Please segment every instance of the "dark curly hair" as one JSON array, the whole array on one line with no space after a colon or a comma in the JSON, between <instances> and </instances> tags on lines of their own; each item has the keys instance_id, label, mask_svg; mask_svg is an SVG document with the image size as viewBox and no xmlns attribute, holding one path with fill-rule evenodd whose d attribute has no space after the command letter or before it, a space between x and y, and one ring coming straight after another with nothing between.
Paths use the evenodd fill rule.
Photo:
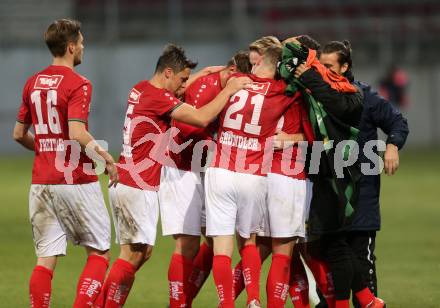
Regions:
<instances>
[{"instance_id":1,"label":"dark curly hair","mask_svg":"<svg viewBox=\"0 0 440 308\"><path fill-rule=\"evenodd\" d=\"M346 73L343 74L347 76L352 75L352 69L353 65L352 58L352 51L350 42L347 40L343 40L345 41L332 41L325 44L322 48L321 53L325 54L336 53L337 53L338 57L338 62L341 66L346 63L348 64L348 68L346 72Z\"/></svg>"}]
</instances>

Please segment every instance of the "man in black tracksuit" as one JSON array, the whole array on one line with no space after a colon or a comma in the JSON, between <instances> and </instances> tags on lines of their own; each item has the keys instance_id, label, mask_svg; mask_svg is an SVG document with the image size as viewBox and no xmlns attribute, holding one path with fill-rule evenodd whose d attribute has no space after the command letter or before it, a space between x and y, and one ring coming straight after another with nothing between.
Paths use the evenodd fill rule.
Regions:
<instances>
[{"instance_id":1,"label":"man in black tracksuit","mask_svg":"<svg viewBox=\"0 0 440 308\"><path fill-rule=\"evenodd\" d=\"M384 157L386 167L385 172L390 175L394 173L398 166L398 150L402 148L409 132L407 122L398 109L392 104L383 98L367 84L356 81L353 83L362 89L364 95L363 104L364 106L359 127L360 133L358 140L359 148L362 149L367 141L378 139L377 128L380 128L388 137L386 141L387 146ZM371 291L377 296L377 285L375 261L376 258L374 254L376 232L380 230L380 225L381 221L380 216L379 200L380 190L380 175L363 175L360 181L360 190L358 202L348 241L359 260ZM365 156L363 151L360 151L360 158L361 163L372 163Z\"/></svg>"},{"instance_id":2,"label":"man in black tracksuit","mask_svg":"<svg viewBox=\"0 0 440 308\"><path fill-rule=\"evenodd\" d=\"M368 85L354 80L347 67L351 67L351 51L348 42L330 42L323 47L320 59L321 63L339 74L343 74L354 84L363 91L363 109L359 125L360 133L358 139L360 154L359 159L360 163L368 163L371 167L378 166L378 156L367 158L362 150L367 142L378 140L377 127L388 135L384 157L385 174L393 175L399 166L399 159L398 150L402 148L409 132L407 121L396 108L382 97ZM371 291L377 296L377 285L374 250L376 233L380 228L380 212L379 205L380 183L380 175L376 173L375 175L361 175L359 196L350 231L348 235L347 241L358 260L359 265ZM355 307L361 307L358 302L354 299ZM377 154L377 147L373 151Z\"/></svg>"},{"instance_id":3,"label":"man in black tracksuit","mask_svg":"<svg viewBox=\"0 0 440 308\"><path fill-rule=\"evenodd\" d=\"M320 236L321 240L313 243L316 249L312 254L317 258L323 257L328 263L333 278L336 302L338 307L349 307L349 302L351 290L364 301L364 308L369 304L374 304L375 299L366 294L367 284L361 272L361 267L348 242L348 235L351 228L351 222L353 215L344 218L344 205L340 201L340 197L336 194L332 185L334 175L333 166L326 155L321 155L318 175L309 175L313 183L313 192L310 211L308 230L310 236ZM335 133L335 138L339 134L337 129L349 126L358 128L363 110L363 94L361 90L351 94L338 92L325 82L317 71L300 65L296 68L295 76L310 92L313 97L321 103L328 115L329 119L327 130ZM356 212L356 199L350 199L350 202ZM350 181L347 176L341 181ZM355 196L359 192L356 188ZM360 166L359 161L355 165Z\"/></svg>"}]
</instances>

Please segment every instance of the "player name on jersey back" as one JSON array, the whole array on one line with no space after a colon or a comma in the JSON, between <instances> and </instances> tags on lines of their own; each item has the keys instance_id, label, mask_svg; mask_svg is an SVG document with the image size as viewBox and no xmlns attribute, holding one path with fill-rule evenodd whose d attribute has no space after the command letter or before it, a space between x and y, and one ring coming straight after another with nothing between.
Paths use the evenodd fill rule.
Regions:
<instances>
[{"instance_id":1,"label":"player name on jersey back","mask_svg":"<svg viewBox=\"0 0 440 308\"><path fill-rule=\"evenodd\" d=\"M250 74L246 75L254 81L247 89L239 91L232 96L221 113L219 119L219 129L218 134L219 138L216 155L212 165L213 167L224 168L232 171L250 173L258 175L264 175L271 167L262 166L271 162L273 147L270 141L276 130L276 126L280 118L288 108L295 100L291 97L287 97L284 93L286 85L283 81L278 81L273 79L256 77L255 75Z\"/></svg>"},{"instance_id":2,"label":"player name on jersey back","mask_svg":"<svg viewBox=\"0 0 440 308\"><path fill-rule=\"evenodd\" d=\"M46 139L39 139L39 151L42 152L65 151L64 140L60 138L48 138Z\"/></svg>"},{"instance_id":3,"label":"player name on jersey back","mask_svg":"<svg viewBox=\"0 0 440 308\"><path fill-rule=\"evenodd\" d=\"M242 149L248 150L257 151L261 148L259 145L258 138L247 137L245 136L236 135L232 132L227 131L223 131L220 136L219 141L222 144L235 147Z\"/></svg>"}]
</instances>

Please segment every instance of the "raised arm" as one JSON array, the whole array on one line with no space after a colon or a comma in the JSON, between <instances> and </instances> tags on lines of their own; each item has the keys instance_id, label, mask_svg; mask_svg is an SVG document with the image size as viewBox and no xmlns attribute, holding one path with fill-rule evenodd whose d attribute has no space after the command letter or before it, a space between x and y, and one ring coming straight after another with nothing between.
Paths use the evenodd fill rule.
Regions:
<instances>
[{"instance_id":1,"label":"raised arm","mask_svg":"<svg viewBox=\"0 0 440 308\"><path fill-rule=\"evenodd\" d=\"M226 68L225 66L209 66L202 69L195 73L191 74L186 82L186 88L187 88L197 79L204 76L214 73L218 72Z\"/></svg>"}]
</instances>

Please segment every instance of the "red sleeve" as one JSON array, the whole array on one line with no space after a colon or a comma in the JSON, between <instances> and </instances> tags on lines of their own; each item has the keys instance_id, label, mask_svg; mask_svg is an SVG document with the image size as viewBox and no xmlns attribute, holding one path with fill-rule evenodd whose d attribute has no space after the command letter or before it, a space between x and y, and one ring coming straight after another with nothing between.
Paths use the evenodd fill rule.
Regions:
<instances>
[{"instance_id":1,"label":"red sleeve","mask_svg":"<svg viewBox=\"0 0 440 308\"><path fill-rule=\"evenodd\" d=\"M299 102L297 102L292 105L291 105L290 109L291 109L290 113L287 114L292 117L292 132L293 134L302 133L301 120L301 114L300 107L301 109Z\"/></svg>"},{"instance_id":2,"label":"red sleeve","mask_svg":"<svg viewBox=\"0 0 440 308\"><path fill-rule=\"evenodd\" d=\"M28 84L27 82L23 89L22 98L22 102L19 109L17 117L17 121L24 124L30 124L32 123L32 119L30 109L30 101L29 103L30 96L28 92Z\"/></svg>"},{"instance_id":3,"label":"red sleeve","mask_svg":"<svg viewBox=\"0 0 440 308\"><path fill-rule=\"evenodd\" d=\"M174 110L183 104L182 103L178 98L177 98L173 95L167 92L163 93L165 94L162 94L158 97L157 98L154 103L154 108L156 113L161 116L164 115L169 114Z\"/></svg>"},{"instance_id":4,"label":"red sleeve","mask_svg":"<svg viewBox=\"0 0 440 308\"><path fill-rule=\"evenodd\" d=\"M217 96L219 92L217 87L210 84L206 81L202 81L194 82L185 92L185 102L189 103L197 108L199 108L207 104L213 100Z\"/></svg>"},{"instance_id":5,"label":"red sleeve","mask_svg":"<svg viewBox=\"0 0 440 308\"><path fill-rule=\"evenodd\" d=\"M86 123L88 122L88 118L91 100L92 92L92 87L90 83L85 83L73 91L69 100L68 105L68 120L75 120L80 121Z\"/></svg>"}]
</instances>

